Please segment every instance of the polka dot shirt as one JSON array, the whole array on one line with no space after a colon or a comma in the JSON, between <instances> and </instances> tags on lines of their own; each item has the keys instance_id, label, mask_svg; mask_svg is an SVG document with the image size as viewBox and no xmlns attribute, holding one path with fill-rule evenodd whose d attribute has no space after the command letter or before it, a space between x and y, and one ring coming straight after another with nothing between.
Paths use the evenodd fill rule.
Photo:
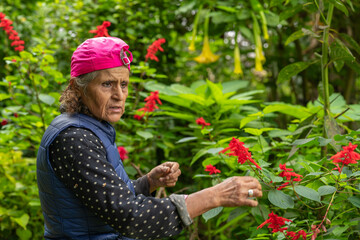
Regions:
<instances>
[{"instance_id":1,"label":"polka dot shirt","mask_svg":"<svg viewBox=\"0 0 360 240\"><path fill-rule=\"evenodd\" d=\"M149 185L146 177L141 178L133 182L136 190L136 196L133 195L125 183L116 173L114 167L106 160L106 151L98 137L90 131L86 129L80 128L69 127L58 135L49 147L49 159L56 175L73 193L79 199L104 222L113 227L115 231L126 237L140 239L155 239L174 236L178 234L182 231L183 223L177 209L183 209L185 202L183 201L179 203L179 198L163 198L159 199L152 197L149 193Z\"/></svg>"}]
</instances>

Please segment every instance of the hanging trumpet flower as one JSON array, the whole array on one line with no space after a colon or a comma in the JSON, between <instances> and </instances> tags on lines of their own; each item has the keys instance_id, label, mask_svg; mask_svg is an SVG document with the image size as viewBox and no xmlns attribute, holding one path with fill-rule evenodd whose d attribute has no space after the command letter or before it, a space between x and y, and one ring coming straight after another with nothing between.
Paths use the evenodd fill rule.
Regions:
<instances>
[{"instance_id":1,"label":"hanging trumpet flower","mask_svg":"<svg viewBox=\"0 0 360 240\"><path fill-rule=\"evenodd\" d=\"M202 5L200 5L200 6L194 20L193 26L192 37L190 45L188 48L189 51L195 51L195 40L197 32L197 26L199 19L200 14L202 9Z\"/></svg>"},{"instance_id":2,"label":"hanging trumpet flower","mask_svg":"<svg viewBox=\"0 0 360 240\"><path fill-rule=\"evenodd\" d=\"M209 15L207 15L205 19L204 28L204 35L203 46L201 54L197 57L196 57L193 59L199 63L211 63L217 61L219 58L219 56L212 53L210 49L210 46L208 36L208 35Z\"/></svg>"},{"instance_id":3,"label":"hanging trumpet flower","mask_svg":"<svg viewBox=\"0 0 360 240\"><path fill-rule=\"evenodd\" d=\"M264 71L262 64L266 61L265 57L263 54L262 44L260 34L260 28L256 18L254 14L252 12L253 24L253 29L255 44L255 71L261 72Z\"/></svg>"},{"instance_id":4,"label":"hanging trumpet flower","mask_svg":"<svg viewBox=\"0 0 360 240\"><path fill-rule=\"evenodd\" d=\"M263 33L264 35L264 39L267 40L269 39L268 31L267 26L267 22L263 9L262 5L260 4L258 0L250 0L251 5L254 12L258 13L260 15L260 19L262 26Z\"/></svg>"},{"instance_id":5,"label":"hanging trumpet flower","mask_svg":"<svg viewBox=\"0 0 360 240\"><path fill-rule=\"evenodd\" d=\"M234 57L234 73L243 76L243 71L242 71L240 55L240 51L237 41L238 32L236 32L235 39Z\"/></svg>"}]
</instances>

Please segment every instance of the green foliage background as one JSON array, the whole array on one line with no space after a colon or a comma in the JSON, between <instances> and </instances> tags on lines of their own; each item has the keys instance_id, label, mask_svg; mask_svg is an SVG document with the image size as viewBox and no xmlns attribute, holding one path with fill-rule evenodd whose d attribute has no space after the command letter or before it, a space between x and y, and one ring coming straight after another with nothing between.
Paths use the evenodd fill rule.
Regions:
<instances>
[{"instance_id":1,"label":"green foliage background","mask_svg":"<svg viewBox=\"0 0 360 240\"><path fill-rule=\"evenodd\" d=\"M137 165L143 173L164 161L176 161L180 163L182 175L176 188L166 190L166 195L174 192L187 194L212 185L225 178L232 176L255 175L249 166L238 164L235 159L217 153L234 137L239 138L253 152L253 157L264 169L260 176L264 191L259 207L251 209L245 207L214 210L195 220L194 224L183 232L177 239L283 239L284 235L272 233L266 229L255 229L258 225L267 219L267 214L272 211L294 221L289 228L293 231L303 229L311 235L311 225L321 223L325 214L331 222L325 225L329 231L320 233L322 239L359 239L359 217L360 197L358 166L345 167L341 174L331 169L335 166L328 159L349 142L360 144L360 116L359 94L360 86L360 26L357 22L360 16L360 2L348 0L230 0L226 1L208 0L204 1L196 0L129 1L115 0L34 1L4 0L0 3L0 11L13 21L14 28L25 42L25 51L19 53L14 51L4 31L0 28L0 95L1 119L9 122L0 128L0 239L40 239L43 233L42 218L36 185L35 162L36 154L43 132L58 113L59 98L69 79L71 54L81 42L94 35L88 32L104 21L110 21L111 25L108 29L111 36L119 37L129 44L134 57L129 98L126 105L127 111L120 122L116 124L118 146L124 146L129 152L129 158L125 163L128 172L133 178L140 176L131 164ZM150 91L160 91L161 108L141 121L133 119L136 110L145 105L143 101ZM285 163L305 178L299 185L279 191L274 189L284 181L279 176L279 163ZM193 59L201 53L204 35L204 25L206 17L210 19L208 32L212 52L221 57L214 63L200 64ZM157 38L165 38L164 52L158 52L159 62L145 61L146 48ZM261 45L266 60L263 64L264 72L255 68L256 36L261 36ZM243 75L234 74L234 49L237 44L240 50ZM222 171L219 177L208 176L204 169L210 163ZM202 129L194 121L201 116L212 125ZM188 51L196 27L195 51ZM255 20L260 24L260 32L254 31ZM264 25L269 33L269 39L264 39ZM331 26L327 28L328 16L332 16ZM328 78L323 77L324 68L328 68ZM264 24L260 12L263 12L268 23Z\"/></svg>"}]
</instances>

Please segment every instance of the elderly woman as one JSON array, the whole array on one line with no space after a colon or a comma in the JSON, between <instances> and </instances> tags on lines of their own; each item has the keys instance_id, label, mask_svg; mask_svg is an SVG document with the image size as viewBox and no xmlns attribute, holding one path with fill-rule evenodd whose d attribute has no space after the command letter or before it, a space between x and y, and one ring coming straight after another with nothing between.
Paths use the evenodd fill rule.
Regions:
<instances>
[{"instance_id":1,"label":"elderly woman","mask_svg":"<svg viewBox=\"0 0 360 240\"><path fill-rule=\"evenodd\" d=\"M77 48L72 57L70 83L60 98L62 114L54 119L44 134L38 154L37 163L37 175L39 192L45 223L44 239L85 239L89 240L132 239L154 239L168 237L179 234L185 226L191 225L193 219L211 209L221 206L257 206L257 201L252 197L262 197L261 185L254 177L233 177L217 185L189 195L172 194L167 198L155 198L152 194L157 188L174 186L180 174L179 165L174 162L166 162L154 168L146 175L134 181L129 179L125 171L115 143L115 131L111 124L119 121L125 110L125 103L128 93L130 66L132 55L127 44L119 38L108 37L88 39Z\"/></svg>"}]
</instances>

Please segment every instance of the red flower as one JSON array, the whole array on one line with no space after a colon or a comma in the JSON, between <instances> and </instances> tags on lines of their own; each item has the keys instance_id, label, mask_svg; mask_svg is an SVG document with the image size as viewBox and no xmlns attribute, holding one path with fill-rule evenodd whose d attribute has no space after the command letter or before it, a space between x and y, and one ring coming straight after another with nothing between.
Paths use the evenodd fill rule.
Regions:
<instances>
[{"instance_id":1,"label":"red flower","mask_svg":"<svg viewBox=\"0 0 360 240\"><path fill-rule=\"evenodd\" d=\"M134 115L134 119L141 121L140 120L144 117L136 114Z\"/></svg>"},{"instance_id":2,"label":"red flower","mask_svg":"<svg viewBox=\"0 0 360 240\"><path fill-rule=\"evenodd\" d=\"M211 124L210 123L206 123L204 119L202 118L204 117L201 117L196 120L196 124L201 125L202 125L202 129L206 126L210 126Z\"/></svg>"},{"instance_id":3,"label":"red flower","mask_svg":"<svg viewBox=\"0 0 360 240\"><path fill-rule=\"evenodd\" d=\"M292 240L297 240L301 237L304 239L302 240L306 240L306 232L304 230L300 230L300 231L296 233L291 231L288 231L286 235L287 236L293 237L292 238Z\"/></svg>"},{"instance_id":4,"label":"red flower","mask_svg":"<svg viewBox=\"0 0 360 240\"><path fill-rule=\"evenodd\" d=\"M155 55L157 51L164 51L162 47L161 48L161 44L165 43L167 41L163 38L159 38L161 39L156 40L148 47L146 56L145 57L145 61L146 61L150 58L151 60L155 60L155 61L159 62L159 60Z\"/></svg>"},{"instance_id":5,"label":"red flower","mask_svg":"<svg viewBox=\"0 0 360 240\"><path fill-rule=\"evenodd\" d=\"M290 184L290 182L286 182L284 183L277 188L277 190L281 190L286 187L286 186Z\"/></svg>"},{"instance_id":6,"label":"red flower","mask_svg":"<svg viewBox=\"0 0 360 240\"><path fill-rule=\"evenodd\" d=\"M102 25L100 25L96 27L98 29L94 30L90 30L89 33L94 33L97 34L93 37L95 38L96 37L110 37L110 35L108 33L107 26L108 28L111 24L111 22L107 21L103 21Z\"/></svg>"},{"instance_id":7,"label":"red flower","mask_svg":"<svg viewBox=\"0 0 360 240\"><path fill-rule=\"evenodd\" d=\"M0 27L3 28L8 36L9 40L12 40L11 46L16 46L15 49L15 51L23 51L24 49L24 45L23 47L24 41L20 40L20 38L15 30L13 30L13 26L11 26L13 22L11 20L7 19L5 19L5 13L4 15L1 11L0 14Z\"/></svg>"},{"instance_id":8,"label":"red flower","mask_svg":"<svg viewBox=\"0 0 360 240\"><path fill-rule=\"evenodd\" d=\"M2 126L4 126L8 124L8 121L5 119L3 119L1 123Z\"/></svg>"},{"instance_id":9,"label":"red flower","mask_svg":"<svg viewBox=\"0 0 360 240\"><path fill-rule=\"evenodd\" d=\"M217 169L215 168L217 167L210 165L212 164L210 164L206 166L205 171L208 171L209 173L209 175L220 173L221 173L221 171Z\"/></svg>"},{"instance_id":10,"label":"red flower","mask_svg":"<svg viewBox=\"0 0 360 240\"><path fill-rule=\"evenodd\" d=\"M127 153L128 155L128 153L124 147L120 146L118 147L117 148L120 155L121 160L124 161L126 159L128 159Z\"/></svg>"},{"instance_id":11,"label":"red flower","mask_svg":"<svg viewBox=\"0 0 360 240\"><path fill-rule=\"evenodd\" d=\"M268 215L269 217L269 219L268 219L257 227L257 229L262 228L264 225L269 224L268 228L271 228L273 233L278 232L282 232L287 229L287 227L283 228L281 227L285 225L285 222L292 222L291 220L281 217L278 216L272 212Z\"/></svg>"},{"instance_id":12,"label":"red flower","mask_svg":"<svg viewBox=\"0 0 360 240\"><path fill-rule=\"evenodd\" d=\"M17 118L18 118L18 114L16 113L14 113L14 117Z\"/></svg>"},{"instance_id":13,"label":"red flower","mask_svg":"<svg viewBox=\"0 0 360 240\"><path fill-rule=\"evenodd\" d=\"M256 167L257 168L261 170L261 167L253 160L251 156L251 152L248 151L248 148L245 147L243 142L241 142L237 139L233 137L233 138L230 142L228 147L219 152L220 153L224 153L229 150L231 151L228 153L226 153L226 155L231 156L237 156L238 158L238 163L244 164L247 160L254 164Z\"/></svg>"},{"instance_id":14,"label":"red flower","mask_svg":"<svg viewBox=\"0 0 360 240\"><path fill-rule=\"evenodd\" d=\"M293 169L287 168L286 169L286 164L279 164L280 169L283 170L280 174L279 176L284 177L286 177L286 180L291 180L291 176L292 177L297 177L294 179L292 179L292 181L301 181L301 177L303 177L302 175L296 174L297 173L293 172Z\"/></svg>"},{"instance_id":15,"label":"red flower","mask_svg":"<svg viewBox=\"0 0 360 240\"><path fill-rule=\"evenodd\" d=\"M344 146L342 151L339 152L330 158L331 159L332 159L334 164L337 163L341 163L344 165L352 164L356 164L359 159L360 161L360 154L359 154L353 151L356 149L357 145L352 145L351 141L348 146Z\"/></svg>"},{"instance_id":16,"label":"red flower","mask_svg":"<svg viewBox=\"0 0 360 240\"><path fill-rule=\"evenodd\" d=\"M15 59L10 60L13 62L17 62L17 60Z\"/></svg>"},{"instance_id":17,"label":"red flower","mask_svg":"<svg viewBox=\"0 0 360 240\"><path fill-rule=\"evenodd\" d=\"M146 112L152 112L156 109L158 109L157 103L161 105L162 105L162 103L159 98L159 91L155 91L150 93L150 96L146 97L144 101L146 102L145 107L136 110L139 112L143 112L142 116L136 115L134 115L134 118L138 120L139 120L144 116Z\"/></svg>"}]
</instances>

